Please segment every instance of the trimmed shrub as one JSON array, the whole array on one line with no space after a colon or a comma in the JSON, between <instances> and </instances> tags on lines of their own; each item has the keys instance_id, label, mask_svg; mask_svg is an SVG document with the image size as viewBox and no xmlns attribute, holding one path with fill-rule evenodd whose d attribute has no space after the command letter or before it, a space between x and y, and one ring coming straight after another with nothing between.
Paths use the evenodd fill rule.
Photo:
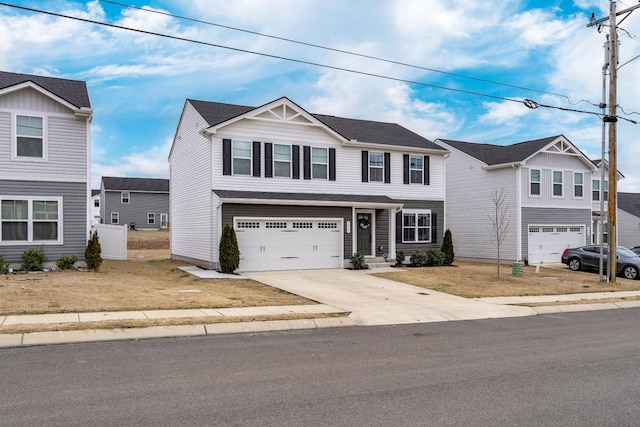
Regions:
<instances>
[{"instance_id":1,"label":"trimmed shrub","mask_svg":"<svg viewBox=\"0 0 640 427\"><path fill-rule=\"evenodd\" d=\"M445 258L445 254L439 249L436 248L427 252L427 258L426 263L427 265L436 266L442 266L444 263Z\"/></svg>"},{"instance_id":2,"label":"trimmed shrub","mask_svg":"<svg viewBox=\"0 0 640 427\"><path fill-rule=\"evenodd\" d=\"M45 253L43 249L34 249L29 249L22 252L21 257L23 261L21 265L21 270L26 271L42 271L44 267L44 263L46 259Z\"/></svg>"},{"instance_id":3,"label":"trimmed shrub","mask_svg":"<svg viewBox=\"0 0 640 427\"><path fill-rule=\"evenodd\" d=\"M75 256L63 256L56 261L56 266L61 270L69 270L74 268L75 264L78 260L79 259Z\"/></svg>"},{"instance_id":4,"label":"trimmed shrub","mask_svg":"<svg viewBox=\"0 0 640 427\"><path fill-rule=\"evenodd\" d=\"M232 226L227 224L223 228L219 248L219 265L221 273L232 274L239 266L240 258L240 254L235 231Z\"/></svg>"},{"instance_id":5,"label":"trimmed shrub","mask_svg":"<svg viewBox=\"0 0 640 427\"><path fill-rule=\"evenodd\" d=\"M7 263L5 262L3 257L1 255L0 258L0 274L7 274L9 269L9 263Z\"/></svg>"},{"instance_id":6,"label":"trimmed shrub","mask_svg":"<svg viewBox=\"0 0 640 427\"><path fill-rule=\"evenodd\" d=\"M367 264L366 264L364 255L360 253L356 253L351 256L351 263L354 270L359 270L368 268Z\"/></svg>"},{"instance_id":7,"label":"trimmed shrub","mask_svg":"<svg viewBox=\"0 0 640 427\"><path fill-rule=\"evenodd\" d=\"M93 231L90 235L87 246L85 250L85 260L88 268L98 272L100 267L103 260L101 257L101 247L97 231Z\"/></svg>"},{"instance_id":8,"label":"trimmed shrub","mask_svg":"<svg viewBox=\"0 0 640 427\"><path fill-rule=\"evenodd\" d=\"M452 235L449 229L447 229L444 236L442 245L441 250L444 255L444 260L443 265L451 265L454 261L454 256L455 258L453 243L452 239Z\"/></svg>"},{"instance_id":9,"label":"trimmed shrub","mask_svg":"<svg viewBox=\"0 0 640 427\"><path fill-rule=\"evenodd\" d=\"M405 255L404 251L401 250L396 252L396 258L395 265L398 266L402 266L404 265Z\"/></svg>"},{"instance_id":10,"label":"trimmed shrub","mask_svg":"<svg viewBox=\"0 0 640 427\"><path fill-rule=\"evenodd\" d=\"M411 255L410 260L411 266L417 267L426 265L427 263L427 253L425 252L416 251Z\"/></svg>"}]
</instances>

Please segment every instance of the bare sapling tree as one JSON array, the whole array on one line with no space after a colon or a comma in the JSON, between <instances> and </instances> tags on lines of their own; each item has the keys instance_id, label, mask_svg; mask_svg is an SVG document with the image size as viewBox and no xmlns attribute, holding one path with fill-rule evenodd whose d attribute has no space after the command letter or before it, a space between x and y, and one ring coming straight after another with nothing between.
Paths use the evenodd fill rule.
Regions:
<instances>
[{"instance_id":1,"label":"bare sapling tree","mask_svg":"<svg viewBox=\"0 0 640 427\"><path fill-rule=\"evenodd\" d=\"M491 206L486 211L489 221L488 231L490 235L490 239L497 251L497 278L500 279L501 247L506 237L507 237L510 226L510 214L507 202L507 196L504 188L496 188L490 195Z\"/></svg>"}]
</instances>

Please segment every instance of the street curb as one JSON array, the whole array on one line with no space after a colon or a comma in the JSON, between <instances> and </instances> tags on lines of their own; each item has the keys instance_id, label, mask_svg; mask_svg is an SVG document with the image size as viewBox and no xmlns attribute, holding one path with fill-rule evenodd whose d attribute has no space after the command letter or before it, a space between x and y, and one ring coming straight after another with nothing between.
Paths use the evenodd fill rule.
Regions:
<instances>
[{"instance_id":1,"label":"street curb","mask_svg":"<svg viewBox=\"0 0 640 427\"><path fill-rule=\"evenodd\" d=\"M223 334L256 333L260 332L279 331L356 326L355 322L346 316L337 318L327 318L284 320L189 325L155 326L156 327L117 329L97 329L62 331L37 332L20 334L0 334L0 348L22 347L61 344L147 339L158 338L201 336Z\"/></svg>"}]
</instances>

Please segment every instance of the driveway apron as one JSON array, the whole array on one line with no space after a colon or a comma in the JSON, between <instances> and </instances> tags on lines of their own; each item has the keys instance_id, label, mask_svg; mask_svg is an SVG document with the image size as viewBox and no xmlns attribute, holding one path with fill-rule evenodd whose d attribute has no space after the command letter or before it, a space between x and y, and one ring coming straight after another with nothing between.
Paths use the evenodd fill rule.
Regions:
<instances>
[{"instance_id":1,"label":"driveway apron","mask_svg":"<svg viewBox=\"0 0 640 427\"><path fill-rule=\"evenodd\" d=\"M459 297L373 276L370 274L384 271L387 269L361 270L330 269L332 270L310 270L243 273L244 276L268 285L325 304L340 308L351 313L349 317L358 325L381 325L492 318L525 316L537 314L532 308L501 305Z\"/></svg>"}]
</instances>

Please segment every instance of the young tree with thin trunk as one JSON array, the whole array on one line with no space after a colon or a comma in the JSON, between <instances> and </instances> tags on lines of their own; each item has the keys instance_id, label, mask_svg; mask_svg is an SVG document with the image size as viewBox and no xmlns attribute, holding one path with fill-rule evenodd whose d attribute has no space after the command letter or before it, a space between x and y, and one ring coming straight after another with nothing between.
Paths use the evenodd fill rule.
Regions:
<instances>
[{"instance_id":1,"label":"young tree with thin trunk","mask_svg":"<svg viewBox=\"0 0 640 427\"><path fill-rule=\"evenodd\" d=\"M489 221L489 225L488 230L490 234L490 239L497 251L497 276L500 280L501 247L508 233L510 226L510 214L507 202L507 196L504 188L496 189L490 194L491 207L486 211Z\"/></svg>"}]
</instances>

